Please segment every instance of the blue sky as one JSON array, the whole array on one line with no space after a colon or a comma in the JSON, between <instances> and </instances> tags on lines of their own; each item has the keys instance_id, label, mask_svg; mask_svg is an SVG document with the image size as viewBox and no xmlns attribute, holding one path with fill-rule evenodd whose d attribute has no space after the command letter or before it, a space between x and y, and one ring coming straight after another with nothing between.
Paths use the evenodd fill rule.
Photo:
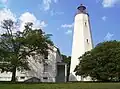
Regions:
<instances>
[{"instance_id":1,"label":"blue sky","mask_svg":"<svg viewBox=\"0 0 120 89\"><path fill-rule=\"evenodd\" d=\"M30 21L36 24L34 27L41 27L46 33L50 33L54 35L51 38L56 46L60 49L61 53L68 55L71 55L72 45L73 27L74 17L77 10L76 8L82 3L83 4L86 6L90 16L91 27L94 46L100 42L102 42L105 40L119 40L120 38L120 34L119 36L120 30L120 10L120 0L0 0L0 21L7 18L11 18L14 20L15 20L19 19L21 22L21 29L26 21Z\"/></svg>"}]
</instances>

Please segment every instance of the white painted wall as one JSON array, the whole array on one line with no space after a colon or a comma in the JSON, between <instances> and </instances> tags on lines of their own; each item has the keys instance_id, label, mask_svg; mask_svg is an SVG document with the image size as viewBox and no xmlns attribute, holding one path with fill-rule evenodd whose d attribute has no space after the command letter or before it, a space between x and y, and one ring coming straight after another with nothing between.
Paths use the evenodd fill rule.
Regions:
<instances>
[{"instance_id":1,"label":"white painted wall","mask_svg":"<svg viewBox=\"0 0 120 89\"><path fill-rule=\"evenodd\" d=\"M81 76L76 76L74 70L76 66L77 64L78 66L79 60L78 58L81 56L87 51L91 50L93 47L91 34L90 27L89 18L88 14L82 13L80 13L75 16L74 27L73 41L72 50L71 63L70 72L69 81L82 81ZM83 79L86 81L89 79ZM88 43L87 41L88 38Z\"/></svg>"},{"instance_id":2,"label":"white painted wall","mask_svg":"<svg viewBox=\"0 0 120 89\"><path fill-rule=\"evenodd\" d=\"M46 59L46 61L48 64L48 72L43 72L44 66L43 67L43 63L42 61L34 60L32 59L42 59L42 57L38 55L37 55L34 57L29 57L28 62L29 60L29 65L31 70L30 71L26 71L22 72L17 71L16 74L18 81L23 81L33 77L37 77L37 78L41 79L42 82L54 82L56 81L55 77L56 79L57 69L57 62L61 62L62 58L61 60L61 56L60 56L56 47L53 47L53 51L49 51L48 59ZM9 72L3 72L5 73L0 73L0 81L10 81L12 76L13 75ZM48 77L48 79L43 79L43 77ZM25 77L25 79L21 79L21 77Z\"/></svg>"}]
</instances>

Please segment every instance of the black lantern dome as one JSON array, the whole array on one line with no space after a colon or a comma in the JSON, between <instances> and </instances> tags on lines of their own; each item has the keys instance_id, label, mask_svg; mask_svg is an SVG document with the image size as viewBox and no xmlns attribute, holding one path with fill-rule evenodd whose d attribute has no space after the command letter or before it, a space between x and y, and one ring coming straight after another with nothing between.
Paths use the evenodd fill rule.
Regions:
<instances>
[{"instance_id":1,"label":"black lantern dome","mask_svg":"<svg viewBox=\"0 0 120 89\"><path fill-rule=\"evenodd\" d=\"M86 11L86 7L82 4L76 9L78 9L78 13L88 13Z\"/></svg>"}]
</instances>

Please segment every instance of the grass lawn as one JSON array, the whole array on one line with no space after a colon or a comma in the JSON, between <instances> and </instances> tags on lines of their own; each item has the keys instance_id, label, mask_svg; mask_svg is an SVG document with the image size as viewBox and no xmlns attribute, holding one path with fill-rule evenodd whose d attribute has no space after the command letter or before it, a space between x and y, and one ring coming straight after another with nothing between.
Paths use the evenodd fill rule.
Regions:
<instances>
[{"instance_id":1,"label":"grass lawn","mask_svg":"<svg viewBox=\"0 0 120 89\"><path fill-rule=\"evenodd\" d=\"M42 84L44 83L40 84L2 84L1 82L0 87L0 89L120 89L120 83L65 83L51 84Z\"/></svg>"}]
</instances>

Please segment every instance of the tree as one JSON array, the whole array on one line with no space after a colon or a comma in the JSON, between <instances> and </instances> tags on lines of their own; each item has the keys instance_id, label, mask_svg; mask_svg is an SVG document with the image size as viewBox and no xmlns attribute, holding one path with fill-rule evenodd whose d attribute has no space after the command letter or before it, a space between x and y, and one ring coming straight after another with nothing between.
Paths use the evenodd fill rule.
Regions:
<instances>
[{"instance_id":1,"label":"tree","mask_svg":"<svg viewBox=\"0 0 120 89\"><path fill-rule=\"evenodd\" d=\"M63 62L67 64L67 82L69 79L70 69L71 57L72 56L67 56L62 54Z\"/></svg>"},{"instance_id":2,"label":"tree","mask_svg":"<svg viewBox=\"0 0 120 89\"><path fill-rule=\"evenodd\" d=\"M17 30L17 28L14 28L15 24L16 23L11 20L4 20L1 27L1 30L5 30L7 31L0 35L0 66L1 72L5 72L4 71L8 72L12 72L12 77L11 81L16 81L16 70L22 71L23 70L30 70L29 65L27 59L31 56L35 56L33 55L39 54L44 57L46 57L48 54L48 49L53 50L49 47L53 45L53 43L50 39L50 34L46 34L40 29L34 29L33 31L32 26L34 24L30 23L27 23L23 32L17 31L18 32L13 32L13 29L15 29Z\"/></svg>"},{"instance_id":3,"label":"tree","mask_svg":"<svg viewBox=\"0 0 120 89\"><path fill-rule=\"evenodd\" d=\"M80 57L80 61L79 65L77 65L75 69L76 75L79 75L85 77L90 76L93 80L104 81L120 81L120 41L115 41L115 40L113 41L109 41L101 43L100 43L93 49L92 50L87 52Z\"/></svg>"}]
</instances>

